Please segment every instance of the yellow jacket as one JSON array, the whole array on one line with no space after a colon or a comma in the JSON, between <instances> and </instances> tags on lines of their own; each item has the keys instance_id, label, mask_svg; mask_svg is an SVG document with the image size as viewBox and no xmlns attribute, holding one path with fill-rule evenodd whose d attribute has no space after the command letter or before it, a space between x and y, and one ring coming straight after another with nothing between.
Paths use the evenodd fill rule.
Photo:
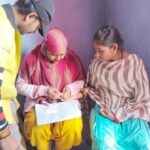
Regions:
<instances>
[{"instance_id":1,"label":"yellow jacket","mask_svg":"<svg viewBox=\"0 0 150 150\"><path fill-rule=\"evenodd\" d=\"M14 28L11 23L7 17L6 13L3 7L0 6L0 67L2 67L5 69L3 75L3 81L1 89L2 103L3 108L5 116L9 123L10 124L14 122L14 121L11 110L10 104L11 100L15 100L16 99L17 91L16 93L15 83L16 75L17 75L20 63L21 53L21 36L19 32L15 29Z\"/></svg>"}]
</instances>

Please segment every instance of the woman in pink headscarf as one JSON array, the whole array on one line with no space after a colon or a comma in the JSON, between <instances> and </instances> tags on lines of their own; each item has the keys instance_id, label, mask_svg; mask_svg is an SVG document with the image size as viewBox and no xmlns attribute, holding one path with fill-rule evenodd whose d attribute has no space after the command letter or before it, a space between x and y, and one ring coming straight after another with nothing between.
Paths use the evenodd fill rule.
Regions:
<instances>
[{"instance_id":1,"label":"woman in pink headscarf","mask_svg":"<svg viewBox=\"0 0 150 150\"><path fill-rule=\"evenodd\" d=\"M25 116L24 126L25 130L26 137L30 140L31 145L36 147L39 150L49 150L51 140L55 140L57 150L70 150L74 146L78 146L81 142L82 121L81 117L76 118L60 122L53 124L49 124L38 126L36 122L35 111L35 104L39 103L43 104L56 102L59 98L64 101L71 98L76 96L76 95L84 85L84 75L83 68L80 61L79 57L71 50L67 48L67 42L66 38L62 32L58 29L54 28L49 31L45 40L39 45L34 49L31 52L24 60L21 69L16 85L19 93L26 96L26 101L24 106Z\"/></svg>"}]
</instances>

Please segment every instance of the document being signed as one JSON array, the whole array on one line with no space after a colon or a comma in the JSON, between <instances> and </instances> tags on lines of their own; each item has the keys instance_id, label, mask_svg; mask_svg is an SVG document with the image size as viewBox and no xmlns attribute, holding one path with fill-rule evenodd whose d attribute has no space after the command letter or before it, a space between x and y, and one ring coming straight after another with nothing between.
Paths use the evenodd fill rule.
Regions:
<instances>
[{"instance_id":1,"label":"document being signed","mask_svg":"<svg viewBox=\"0 0 150 150\"><path fill-rule=\"evenodd\" d=\"M79 107L79 104L77 100L68 100L64 102L63 102L48 104L45 105L41 104L36 104L35 107L36 116L37 120L37 124L40 125L53 123L62 121L71 119L76 118L81 116L81 111Z\"/></svg>"}]
</instances>

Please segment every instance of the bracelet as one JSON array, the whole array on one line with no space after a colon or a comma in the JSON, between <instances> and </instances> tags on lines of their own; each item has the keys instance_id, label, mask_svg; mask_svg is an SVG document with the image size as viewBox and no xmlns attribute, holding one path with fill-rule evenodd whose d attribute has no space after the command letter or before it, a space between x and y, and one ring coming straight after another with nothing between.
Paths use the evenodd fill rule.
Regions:
<instances>
[{"instance_id":1,"label":"bracelet","mask_svg":"<svg viewBox=\"0 0 150 150\"><path fill-rule=\"evenodd\" d=\"M115 115L113 121L117 123L119 123L119 121L117 117Z\"/></svg>"},{"instance_id":2,"label":"bracelet","mask_svg":"<svg viewBox=\"0 0 150 150\"><path fill-rule=\"evenodd\" d=\"M8 125L5 129L0 132L0 138L2 138L6 136L7 136L10 131L9 132L9 127Z\"/></svg>"},{"instance_id":3,"label":"bracelet","mask_svg":"<svg viewBox=\"0 0 150 150\"><path fill-rule=\"evenodd\" d=\"M10 135L10 132L8 132L5 136L1 137L0 136L0 140L2 140L6 138Z\"/></svg>"}]
</instances>

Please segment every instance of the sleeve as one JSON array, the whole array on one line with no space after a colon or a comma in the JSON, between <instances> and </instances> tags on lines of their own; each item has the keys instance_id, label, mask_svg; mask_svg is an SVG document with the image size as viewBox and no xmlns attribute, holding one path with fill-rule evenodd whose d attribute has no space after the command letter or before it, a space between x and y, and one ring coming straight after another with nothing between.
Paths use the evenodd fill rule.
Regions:
<instances>
[{"instance_id":1,"label":"sleeve","mask_svg":"<svg viewBox=\"0 0 150 150\"><path fill-rule=\"evenodd\" d=\"M19 73L16 83L16 87L19 94L23 95L32 99L36 99L43 96L48 96L47 93L49 86L40 85L36 85L30 84L21 77Z\"/></svg>"},{"instance_id":2,"label":"sleeve","mask_svg":"<svg viewBox=\"0 0 150 150\"><path fill-rule=\"evenodd\" d=\"M9 53L9 52L0 45L0 139L2 139L6 137L10 134L8 125L8 121L6 119L3 111L2 102L2 98L3 92L2 94L1 89L3 81L3 75L5 68Z\"/></svg>"},{"instance_id":3,"label":"sleeve","mask_svg":"<svg viewBox=\"0 0 150 150\"><path fill-rule=\"evenodd\" d=\"M85 82L83 81L85 80L78 80L80 81L76 81L66 86L70 89L71 93L71 96L73 96L77 94L83 87Z\"/></svg>"},{"instance_id":4,"label":"sleeve","mask_svg":"<svg viewBox=\"0 0 150 150\"><path fill-rule=\"evenodd\" d=\"M117 119L118 117L119 122L121 122L129 118L140 118L145 120L150 121L150 97L149 82L146 70L142 60L141 59L137 57L136 60L135 64L134 62L133 80L133 87L131 87L133 92L133 94L132 98L127 99L126 102L123 107L119 108L115 113Z\"/></svg>"}]
</instances>

